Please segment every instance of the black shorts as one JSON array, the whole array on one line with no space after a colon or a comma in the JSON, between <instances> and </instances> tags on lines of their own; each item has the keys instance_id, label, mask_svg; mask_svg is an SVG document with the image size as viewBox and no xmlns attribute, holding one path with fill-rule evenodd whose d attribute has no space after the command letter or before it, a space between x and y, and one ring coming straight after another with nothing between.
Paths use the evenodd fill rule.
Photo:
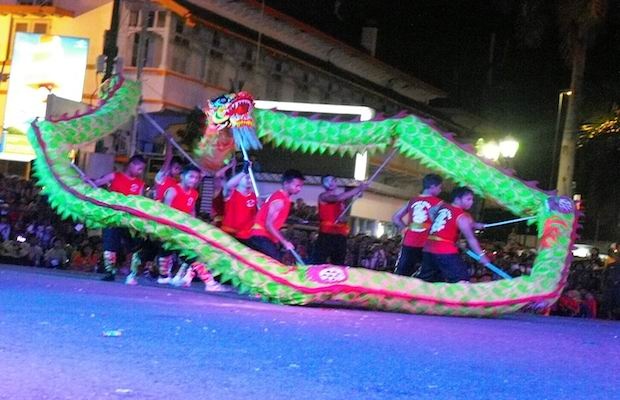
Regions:
<instances>
[{"instance_id":1,"label":"black shorts","mask_svg":"<svg viewBox=\"0 0 620 400\"><path fill-rule=\"evenodd\" d=\"M263 236L251 236L247 242L247 246L268 256L276 260L281 261L281 255L279 250L278 245L269 239Z\"/></svg>"},{"instance_id":2,"label":"black shorts","mask_svg":"<svg viewBox=\"0 0 620 400\"><path fill-rule=\"evenodd\" d=\"M312 257L312 264L325 264L329 258L331 264L340 265L344 265L346 253L347 239L346 235L335 234L319 233L314 249Z\"/></svg>"},{"instance_id":3,"label":"black shorts","mask_svg":"<svg viewBox=\"0 0 620 400\"><path fill-rule=\"evenodd\" d=\"M459 254L436 254L423 252L423 257L421 269L417 277L420 279L431 282L443 282L453 283L461 281L470 281L469 268Z\"/></svg>"},{"instance_id":4,"label":"black shorts","mask_svg":"<svg viewBox=\"0 0 620 400\"><path fill-rule=\"evenodd\" d=\"M422 260L423 253L421 247L412 247L403 245L400 252L396 265L395 273L399 275L408 276L412 276L419 270Z\"/></svg>"},{"instance_id":5,"label":"black shorts","mask_svg":"<svg viewBox=\"0 0 620 400\"><path fill-rule=\"evenodd\" d=\"M111 251L117 253L123 253L127 254L138 250L142 242L142 240L131 236L127 228L114 227L116 228L104 228L102 233L103 247L104 251Z\"/></svg>"}]
</instances>

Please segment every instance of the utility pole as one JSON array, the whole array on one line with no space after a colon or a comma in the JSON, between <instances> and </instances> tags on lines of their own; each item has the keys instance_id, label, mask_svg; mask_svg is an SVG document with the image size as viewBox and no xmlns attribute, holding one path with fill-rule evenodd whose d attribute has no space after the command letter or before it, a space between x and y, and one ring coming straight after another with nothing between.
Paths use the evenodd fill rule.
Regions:
<instances>
[{"instance_id":1,"label":"utility pole","mask_svg":"<svg viewBox=\"0 0 620 400\"><path fill-rule=\"evenodd\" d=\"M136 80L141 83L142 73L143 71L146 52L147 37L148 33L148 24L150 8L150 0L144 0L141 10L141 29L139 35L138 46L136 58ZM137 145L138 129L138 123L140 114L140 110L141 100L136 113L129 142L129 155L131 156L135 154Z\"/></svg>"},{"instance_id":2,"label":"utility pole","mask_svg":"<svg viewBox=\"0 0 620 400\"><path fill-rule=\"evenodd\" d=\"M105 32L104 45L105 67L104 75L102 79L102 82L110 78L112 75L116 58L118 54L117 40L118 36L120 7L120 0L114 0L110 29Z\"/></svg>"}]
</instances>

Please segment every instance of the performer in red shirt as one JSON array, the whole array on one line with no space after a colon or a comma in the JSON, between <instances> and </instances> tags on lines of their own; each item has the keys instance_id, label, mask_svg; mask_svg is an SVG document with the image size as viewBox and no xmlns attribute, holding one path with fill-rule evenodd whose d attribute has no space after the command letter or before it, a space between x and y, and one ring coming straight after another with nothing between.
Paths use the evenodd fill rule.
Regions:
<instances>
[{"instance_id":1,"label":"performer in red shirt","mask_svg":"<svg viewBox=\"0 0 620 400\"><path fill-rule=\"evenodd\" d=\"M225 184L223 189L225 194L225 209L221 229L233 236L244 244L249 238L251 229L254 223L257 211L257 197L253 190L249 173L249 162L244 162L244 166L243 171L235 175Z\"/></svg>"},{"instance_id":2,"label":"performer in red shirt","mask_svg":"<svg viewBox=\"0 0 620 400\"><path fill-rule=\"evenodd\" d=\"M423 259L418 278L430 282L444 281L449 282L469 281L470 277L468 267L460 256L457 242L462 232L472 250L481 256L479 262L485 265L491 263L482 251L473 229L482 229L485 225L475 222L467 211L472 207L474 200L474 193L469 187L456 187L451 194L452 203L442 205L437 212L430 229L428 239L423 250Z\"/></svg>"},{"instance_id":3,"label":"performer in red shirt","mask_svg":"<svg viewBox=\"0 0 620 400\"><path fill-rule=\"evenodd\" d=\"M195 217L199 194L196 188L200 182L201 176L201 171L196 167L191 164L182 169L180 183L167 189L164 195L164 203L170 207ZM225 289L213 279L212 274L200 263L187 261L192 264L186 275L178 282L172 282L170 275L173 260L173 252L164 250L160 254L158 258L159 276L157 281L159 284L178 283L183 283L190 284L194 276L198 275L206 285L205 290L210 291L221 291Z\"/></svg>"},{"instance_id":4,"label":"performer in red shirt","mask_svg":"<svg viewBox=\"0 0 620 400\"><path fill-rule=\"evenodd\" d=\"M183 167L181 159L177 157L173 157L173 148L169 143L166 147L164 162L161 168L155 176L154 189L150 195L154 200L163 202L164 194L168 188L178 184L180 173ZM137 277L143 260L146 260L145 270L150 271L157 270L154 267L158 255L161 251L161 243L155 240L145 239L140 247L140 250L134 253L132 260L130 273L126 278L125 283L129 285L138 285Z\"/></svg>"},{"instance_id":5,"label":"performer in red shirt","mask_svg":"<svg viewBox=\"0 0 620 400\"><path fill-rule=\"evenodd\" d=\"M305 178L299 171L291 169L284 172L282 176L282 189L271 194L256 215L256 219L250 233L250 237L247 243L249 247L261 252L276 260L280 260L280 253L278 248L278 244L288 251L294 250L295 246L290 242L280 233L280 229L286 221L288 217L291 205L290 196L297 194L301 191Z\"/></svg>"},{"instance_id":6,"label":"performer in red shirt","mask_svg":"<svg viewBox=\"0 0 620 400\"><path fill-rule=\"evenodd\" d=\"M422 250L426 242L431 224L430 209L437 206L443 202L437 196L442 192L442 178L435 174L428 174L423 179L423 190L421 194L413 198L404 206L396 212L392 218L393 223L401 230L405 229L401 251L398 258L395 273L404 276L411 276L418 270L422 260ZM406 222L403 220L406 216Z\"/></svg>"},{"instance_id":7,"label":"performer in red shirt","mask_svg":"<svg viewBox=\"0 0 620 400\"><path fill-rule=\"evenodd\" d=\"M173 157L172 145L168 144L166 147L166 153L162 167L155 176L155 189L153 198L158 201L163 201L164 195L167 189L175 185L179 182L179 176L183 167L181 159L177 157Z\"/></svg>"},{"instance_id":8,"label":"performer in red shirt","mask_svg":"<svg viewBox=\"0 0 620 400\"><path fill-rule=\"evenodd\" d=\"M225 210L225 205L224 184L227 172L232 169L233 173L236 166L236 160L234 157L230 163L216 172L213 178L214 189L211 208L211 213L212 225L221 228Z\"/></svg>"},{"instance_id":9,"label":"performer in red shirt","mask_svg":"<svg viewBox=\"0 0 620 400\"><path fill-rule=\"evenodd\" d=\"M313 253L312 260L312 264L323 264L329 261L333 264L340 265L344 265L346 251L347 239L350 229L347 223L339 219L341 214L347 205L347 201L360 194L369 186L365 183L355 188L338 194L338 186L336 178L328 174L321 179L322 186L326 190L320 194L318 199L319 233Z\"/></svg>"},{"instance_id":10,"label":"performer in red shirt","mask_svg":"<svg viewBox=\"0 0 620 400\"><path fill-rule=\"evenodd\" d=\"M109 185L109 190L115 192L128 196L143 194L145 183L140 177L143 175L146 164L146 160L140 155L134 155L128 161L123 172L112 172L96 180L95 185L100 186ZM117 254L122 250L129 252L133 252L132 259L132 264L139 261L135 255L136 248L139 242L131 237L127 228L114 227L103 229L103 235L104 254L103 252L104 265L106 273L102 279L106 281L114 281L117 271Z\"/></svg>"}]
</instances>

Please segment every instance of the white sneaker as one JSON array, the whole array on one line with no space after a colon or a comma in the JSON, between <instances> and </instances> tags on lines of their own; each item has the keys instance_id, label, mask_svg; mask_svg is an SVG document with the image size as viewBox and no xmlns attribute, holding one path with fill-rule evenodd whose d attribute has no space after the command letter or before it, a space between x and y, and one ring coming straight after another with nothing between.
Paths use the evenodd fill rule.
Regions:
<instances>
[{"instance_id":1,"label":"white sneaker","mask_svg":"<svg viewBox=\"0 0 620 400\"><path fill-rule=\"evenodd\" d=\"M170 284L177 287L183 285L183 282L182 277L181 277L177 274L170 282Z\"/></svg>"},{"instance_id":2,"label":"white sneaker","mask_svg":"<svg viewBox=\"0 0 620 400\"><path fill-rule=\"evenodd\" d=\"M137 280L136 275L132 274L128 274L130 275L127 275L125 282L126 285L130 285L133 286L138 285L138 281Z\"/></svg>"},{"instance_id":3,"label":"white sneaker","mask_svg":"<svg viewBox=\"0 0 620 400\"><path fill-rule=\"evenodd\" d=\"M231 291L229 290L231 289L226 286L222 285L215 281L212 281L205 284L205 291L210 292L226 292Z\"/></svg>"},{"instance_id":4,"label":"white sneaker","mask_svg":"<svg viewBox=\"0 0 620 400\"><path fill-rule=\"evenodd\" d=\"M170 284L172 280L173 279L168 276L168 277L160 277L157 279L157 283L160 284Z\"/></svg>"},{"instance_id":5,"label":"white sneaker","mask_svg":"<svg viewBox=\"0 0 620 400\"><path fill-rule=\"evenodd\" d=\"M177 273L171 281L170 284L174 286L190 286L186 284L185 283L185 278L190 271L189 270L189 266L187 263L183 263L179 269Z\"/></svg>"}]
</instances>

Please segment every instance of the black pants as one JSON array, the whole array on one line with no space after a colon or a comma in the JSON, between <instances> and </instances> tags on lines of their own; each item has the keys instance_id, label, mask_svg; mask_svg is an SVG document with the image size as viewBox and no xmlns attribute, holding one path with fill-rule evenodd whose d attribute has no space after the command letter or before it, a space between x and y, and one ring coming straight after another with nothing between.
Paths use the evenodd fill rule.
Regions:
<instances>
[{"instance_id":1,"label":"black pants","mask_svg":"<svg viewBox=\"0 0 620 400\"><path fill-rule=\"evenodd\" d=\"M314 249L312 257L312 264L326 264L329 258L331 264L340 265L344 265L346 253L347 237L343 235L335 234L319 233Z\"/></svg>"},{"instance_id":2,"label":"black pants","mask_svg":"<svg viewBox=\"0 0 620 400\"><path fill-rule=\"evenodd\" d=\"M117 253L124 252L127 254L136 251L139 247L141 243L141 240L131 236L127 228L122 228L117 227L113 228L104 228L102 233L103 245L104 251L111 251Z\"/></svg>"},{"instance_id":3,"label":"black pants","mask_svg":"<svg viewBox=\"0 0 620 400\"><path fill-rule=\"evenodd\" d=\"M399 275L407 276L411 276L419 270L422 259L423 254L421 247L412 247L403 245L400 252L397 262L395 271L394 272Z\"/></svg>"},{"instance_id":4,"label":"black pants","mask_svg":"<svg viewBox=\"0 0 620 400\"><path fill-rule=\"evenodd\" d=\"M281 261L281 257L278 245L269 239L263 236L252 236L246 242L247 246L268 256L276 260Z\"/></svg>"},{"instance_id":5,"label":"black pants","mask_svg":"<svg viewBox=\"0 0 620 400\"><path fill-rule=\"evenodd\" d=\"M470 281L469 269L459 254L436 254L425 252L423 252L422 266L417 277L420 279L431 282L437 282L444 281L449 283L453 283L461 281Z\"/></svg>"}]
</instances>

